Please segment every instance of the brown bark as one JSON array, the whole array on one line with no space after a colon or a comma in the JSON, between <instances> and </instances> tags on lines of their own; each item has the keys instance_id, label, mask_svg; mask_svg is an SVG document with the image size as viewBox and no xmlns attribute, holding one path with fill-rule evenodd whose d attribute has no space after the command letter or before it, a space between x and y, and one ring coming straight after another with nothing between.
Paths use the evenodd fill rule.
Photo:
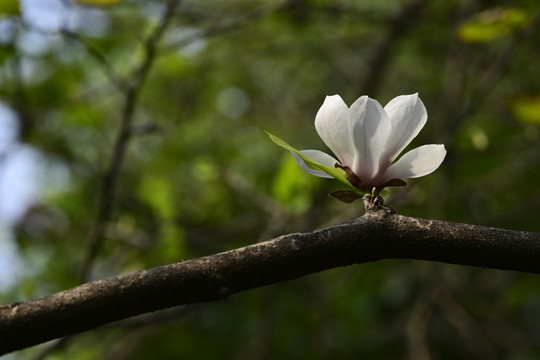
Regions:
<instances>
[{"instance_id":1,"label":"brown bark","mask_svg":"<svg viewBox=\"0 0 540 360\"><path fill-rule=\"evenodd\" d=\"M124 318L177 305L223 300L229 295L246 290L288 280L335 267L393 258L405 258L536 273L540 273L540 233L530 233L402 216L383 206L372 205L364 216L342 224L311 232L289 234L261 243L205 257L154 268L130 274L92 282L40 299L0 306L0 355L61 337L85 331Z\"/></svg>"}]
</instances>

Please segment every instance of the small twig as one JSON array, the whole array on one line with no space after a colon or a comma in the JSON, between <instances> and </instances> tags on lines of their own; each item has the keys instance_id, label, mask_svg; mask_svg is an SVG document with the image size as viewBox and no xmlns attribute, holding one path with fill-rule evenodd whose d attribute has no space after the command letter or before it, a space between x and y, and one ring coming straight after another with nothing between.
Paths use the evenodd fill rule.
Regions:
<instances>
[{"instance_id":1,"label":"small twig","mask_svg":"<svg viewBox=\"0 0 540 360\"><path fill-rule=\"evenodd\" d=\"M482 79L476 88L468 103L463 111L463 115L464 117L476 110L500 79L504 76L511 66L514 55L518 48L520 42L534 35L538 27L540 13L537 13L532 16L530 23L523 29L516 34L513 41L508 46L500 55L496 62L487 70Z\"/></svg>"},{"instance_id":2,"label":"small twig","mask_svg":"<svg viewBox=\"0 0 540 360\"><path fill-rule=\"evenodd\" d=\"M429 322L433 314L433 306L429 298L428 291L423 291L415 300L410 311L405 329L409 359L420 360L431 360L432 358L428 344L428 330Z\"/></svg>"},{"instance_id":3,"label":"small twig","mask_svg":"<svg viewBox=\"0 0 540 360\"><path fill-rule=\"evenodd\" d=\"M163 47L163 51L174 51L186 46L202 38L208 38L214 35L222 34L227 31L231 31L240 27L249 21L256 20L268 14L281 8L284 4L278 3L276 4L263 6L232 19L225 20L194 32L191 35L176 41L167 44Z\"/></svg>"},{"instance_id":4,"label":"small twig","mask_svg":"<svg viewBox=\"0 0 540 360\"><path fill-rule=\"evenodd\" d=\"M38 354L32 359L34 360L44 360L50 355L56 351L60 349L66 345L71 337L67 336L66 337L60 338L54 341L49 344Z\"/></svg>"},{"instance_id":5,"label":"small twig","mask_svg":"<svg viewBox=\"0 0 540 360\"><path fill-rule=\"evenodd\" d=\"M485 335L480 326L468 312L459 305L458 301L454 297L447 289L440 287L431 293L431 300L437 307L445 317L449 323L463 339L465 345L471 354L478 358L486 357L493 359L497 358L497 352Z\"/></svg>"},{"instance_id":6,"label":"small twig","mask_svg":"<svg viewBox=\"0 0 540 360\"><path fill-rule=\"evenodd\" d=\"M450 144L455 133L461 124L469 117L479 110L487 97L512 66L512 61L521 41L527 39L536 34L538 28L540 16L540 12L533 15L530 22L526 27L516 34L514 38L508 46L502 50L497 59L492 66L488 68L477 85L473 90L467 101L459 113L453 116L453 120L450 125L449 129L445 130L445 137L444 142Z\"/></svg>"},{"instance_id":7,"label":"small twig","mask_svg":"<svg viewBox=\"0 0 540 360\"><path fill-rule=\"evenodd\" d=\"M105 72L109 80L118 90L123 91L125 90L126 85L117 75L115 70L105 55L98 49L89 43L82 37L78 34L64 28L60 31L67 39L78 43L82 45L90 57L97 61L101 65Z\"/></svg>"},{"instance_id":8,"label":"small twig","mask_svg":"<svg viewBox=\"0 0 540 360\"><path fill-rule=\"evenodd\" d=\"M398 15L391 20L388 32L384 38L382 39L373 52L374 54L369 63L370 70L360 86L360 93L374 95L377 91L381 83L380 79L384 76L386 70L391 58L391 51L395 45L400 41L415 22L412 20L417 20L419 16L419 11L423 3L423 0L412 0L405 3Z\"/></svg>"},{"instance_id":9,"label":"small twig","mask_svg":"<svg viewBox=\"0 0 540 360\"><path fill-rule=\"evenodd\" d=\"M21 59L21 55L15 55L10 63L8 63L11 67L11 72L13 88L13 93L11 97L13 106L17 112L19 120L20 128L18 138L23 141L28 139L34 127L35 121L29 109L30 109L29 100L24 90L24 82L22 78Z\"/></svg>"}]
</instances>

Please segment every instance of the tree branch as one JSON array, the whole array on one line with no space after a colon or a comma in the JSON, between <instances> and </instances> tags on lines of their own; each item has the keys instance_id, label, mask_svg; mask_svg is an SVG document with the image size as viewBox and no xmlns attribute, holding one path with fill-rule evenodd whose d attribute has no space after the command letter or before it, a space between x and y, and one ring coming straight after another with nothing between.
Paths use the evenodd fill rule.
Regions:
<instances>
[{"instance_id":1,"label":"tree branch","mask_svg":"<svg viewBox=\"0 0 540 360\"><path fill-rule=\"evenodd\" d=\"M0 306L0 355L60 337L85 331L101 325L143 313L179 305L221 300L234 293L296 278L335 267L393 258L404 258L540 273L540 233L521 232L480 226L422 219L397 215L389 207L370 207L364 216L339 225L311 232L288 234L269 241L205 257L177 263L117 277L92 282L40 299Z\"/></svg>"}]
</instances>

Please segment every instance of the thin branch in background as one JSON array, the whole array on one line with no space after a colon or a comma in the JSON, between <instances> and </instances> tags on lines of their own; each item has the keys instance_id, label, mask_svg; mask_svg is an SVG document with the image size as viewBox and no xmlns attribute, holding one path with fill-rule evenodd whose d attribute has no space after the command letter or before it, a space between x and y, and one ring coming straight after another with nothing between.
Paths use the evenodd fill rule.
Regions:
<instances>
[{"instance_id":1,"label":"thin branch in background","mask_svg":"<svg viewBox=\"0 0 540 360\"><path fill-rule=\"evenodd\" d=\"M532 18L528 25L521 31L516 34L512 42L508 45L506 49L502 51L497 60L486 72L477 86L464 109L462 116L465 117L477 110L480 105L502 77L505 75L512 65L512 60L522 41L524 41L530 38L537 33L540 17L540 13L536 13Z\"/></svg>"},{"instance_id":2,"label":"thin branch in background","mask_svg":"<svg viewBox=\"0 0 540 360\"><path fill-rule=\"evenodd\" d=\"M103 240L106 229L106 225L112 211L116 189L118 175L122 166L127 146L132 135L132 122L136 105L141 88L156 58L156 48L159 41L163 35L180 1L168 1L166 8L159 25L151 35L146 40L144 46L146 57L138 69L135 73L128 86L125 97L120 128L115 141L113 152L108 169L105 174L98 200L99 201L98 210L95 222L88 236L87 247L80 276L81 282L85 282L89 280L92 263Z\"/></svg>"},{"instance_id":3,"label":"thin branch in background","mask_svg":"<svg viewBox=\"0 0 540 360\"><path fill-rule=\"evenodd\" d=\"M60 338L53 341L45 347L44 346L43 350L34 357L33 360L45 360L48 356L53 354L55 351L59 350L65 346L69 341L72 338L69 336L65 336L67 337Z\"/></svg>"},{"instance_id":4,"label":"thin branch in background","mask_svg":"<svg viewBox=\"0 0 540 360\"><path fill-rule=\"evenodd\" d=\"M488 358L493 359L497 358L497 351L487 338L479 325L471 315L469 315L457 301L448 289L439 286L431 295L431 300L438 308L445 317L448 322L463 339L463 342L470 353L478 358Z\"/></svg>"},{"instance_id":5,"label":"thin branch in background","mask_svg":"<svg viewBox=\"0 0 540 360\"><path fill-rule=\"evenodd\" d=\"M481 108L485 99L494 90L496 85L511 68L514 56L522 42L532 37L537 32L540 21L540 13L535 13L526 27L516 34L514 38L506 48L502 50L498 57L491 67L489 67L483 75L475 88L473 89L461 111L453 117L452 121L449 122L450 126L444 133L444 138L443 142L448 146L452 146L452 140L456 132L462 123Z\"/></svg>"},{"instance_id":6,"label":"thin branch in background","mask_svg":"<svg viewBox=\"0 0 540 360\"><path fill-rule=\"evenodd\" d=\"M160 331L160 326L170 323L175 323L181 325L183 320L189 319L189 315L199 312L205 305L200 304L198 305L180 306L153 313L140 316L113 323L99 328L99 330L105 332L111 329L121 329L125 330L125 335L123 335L122 340L116 343L104 354L103 359L119 360L135 358L147 337L151 336Z\"/></svg>"},{"instance_id":7,"label":"thin branch in background","mask_svg":"<svg viewBox=\"0 0 540 360\"><path fill-rule=\"evenodd\" d=\"M9 63L10 67L10 72L12 77L13 91L11 98L13 107L17 112L20 126L18 138L23 141L28 140L29 137L34 127L35 121L29 109L30 109L29 100L24 90L24 83L22 73L21 55L15 55Z\"/></svg>"},{"instance_id":8,"label":"thin branch in background","mask_svg":"<svg viewBox=\"0 0 540 360\"><path fill-rule=\"evenodd\" d=\"M277 3L275 4L263 6L232 19L228 19L201 29L187 36L175 41L172 41L164 45L162 49L164 51L174 51L191 44L196 41L205 38L205 39L215 35L220 35L228 31L231 31L236 29L248 22L259 19L270 13L274 12L283 7L286 3Z\"/></svg>"},{"instance_id":9,"label":"thin branch in background","mask_svg":"<svg viewBox=\"0 0 540 360\"><path fill-rule=\"evenodd\" d=\"M429 288L418 295L410 310L405 328L405 333L407 341L408 359L413 360L431 360L432 358L428 345L429 341L428 336L428 326L433 314L433 307L430 301L428 292L431 290Z\"/></svg>"},{"instance_id":10,"label":"thin branch in background","mask_svg":"<svg viewBox=\"0 0 540 360\"><path fill-rule=\"evenodd\" d=\"M405 3L399 13L391 20L388 32L384 38L380 42L374 51L373 57L368 61L369 70L366 77L360 86L360 94L369 94L373 97L376 93L381 83L381 79L385 73L391 58L391 51L418 19L423 2L422 0L412 0Z\"/></svg>"},{"instance_id":11,"label":"thin branch in background","mask_svg":"<svg viewBox=\"0 0 540 360\"><path fill-rule=\"evenodd\" d=\"M271 218L266 222L266 226L258 233L260 234L257 242L261 242L282 232L286 224L290 219L291 213L275 199L265 193L260 191L247 179L237 172L230 170L223 170L221 176L225 185L243 196L248 198L262 210L268 214Z\"/></svg>"},{"instance_id":12,"label":"thin branch in background","mask_svg":"<svg viewBox=\"0 0 540 360\"><path fill-rule=\"evenodd\" d=\"M72 43L76 43L82 46L88 55L93 59L101 66L110 82L120 91L125 91L126 84L118 77L114 68L107 58L100 50L84 39L81 35L69 29L66 22L59 30L49 30L38 27L34 24L31 24L21 20L20 23L23 28L29 30L27 31L36 32L45 35L55 35L59 34ZM67 1L63 1L67 7L73 5Z\"/></svg>"},{"instance_id":13,"label":"thin branch in background","mask_svg":"<svg viewBox=\"0 0 540 360\"><path fill-rule=\"evenodd\" d=\"M133 134L132 123L135 108L140 90L152 66L157 55L157 44L161 39L180 1L168 1L166 9L159 25L154 32L145 42L144 47L146 55L145 59L134 75L127 89L122 115L121 127L115 141L113 153L109 167L105 175L99 198L98 215L87 240L87 249L80 276L82 282L88 281L93 260L103 240L106 230L106 225L112 211L117 179L124 157L126 149L130 139ZM168 44L168 48L177 48L187 45L200 38L222 33L224 31L234 29L249 20L257 19L279 7L275 5L259 8L240 17L226 21L202 30L189 37L173 44ZM107 64L106 59L98 52L92 51L93 47L88 47L96 59L102 63Z\"/></svg>"},{"instance_id":14,"label":"thin branch in background","mask_svg":"<svg viewBox=\"0 0 540 360\"><path fill-rule=\"evenodd\" d=\"M120 129L116 139L109 167L104 177L99 198L98 210L95 222L88 236L87 247L80 276L80 283L87 282L90 277L91 266L105 235L107 223L111 213L116 190L117 178L121 168L128 143L133 133L132 124L135 108L140 90L156 58L156 48L168 25L181 0L169 0L159 25L152 34L145 42L144 47L146 56L143 62L127 86L120 81L116 75L113 68L104 55L87 43L80 37L73 33L63 30L64 35L84 45L89 54L103 66L111 82L120 90L126 92ZM64 337L46 347L34 360L42 360L63 346L69 341L70 337Z\"/></svg>"},{"instance_id":15,"label":"thin branch in background","mask_svg":"<svg viewBox=\"0 0 540 360\"><path fill-rule=\"evenodd\" d=\"M520 45L535 34L538 30L540 13L535 13L526 27L517 33L507 46L501 50L491 66L487 68L483 74L473 79L480 78L471 91L466 91L465 83L466 79L466 68L470 60L467 56L467 45L456 36L449 47L447 70L447 80L443 89L439 109L439 116L443 119L440 133L440 142L445 144L448 151L445 170L447 174L443 181L449 181L455 173L454 168L457 154L451 150L455 145L456 133L465 121L481 109L485 100L495 88L497 84L511 68L513 64L512 60ZM438 200L431 202L429 212L441 216L440 209L445 207L440 205L447 201L447 191L440 191L446 187L439 184L437 191L439 195L432 198ZM455 27L466 17L471 16L468 8L462 12L459 22L455 23ZM489 174L491 180L493 175ZM484 184L480 180L479 184Z\"/></svg>"},{"instance_id":16,"label":"thin branch in background","mask_svg":"<svg viewBox=\"0 0 540 360\"><path fill-rule=\"evenodd\" d=\"M108 330L122 329L126 331L122 339L109 349L103 356L104 360L110 359L113 360L134 359L141 349L140 346L144 344L144 340L148 337L160 331L160 326L173 322L179 324L190 315L198 312L207 305L197 304L199 305L180 306L167 309L154 313L147 314L117 322L98 328L105 333Z\"/></svg>"},{"instance_id":17,"label":"thin branch in background","mask_svg":"<svg viewBox=\"0 0 540 360\"><path fill-rule=\"evenodd\" d=\"M120 91L124 91L127 85L118 77L114 68L105 55L98 49L85 40L85 39L78 34L71 31L65 28L61 29L61 34L67 39L74 42L78 43L83 46L86 51L88 55L99 63L107 76L110 82Z\"/></svg>"}]
</instances>

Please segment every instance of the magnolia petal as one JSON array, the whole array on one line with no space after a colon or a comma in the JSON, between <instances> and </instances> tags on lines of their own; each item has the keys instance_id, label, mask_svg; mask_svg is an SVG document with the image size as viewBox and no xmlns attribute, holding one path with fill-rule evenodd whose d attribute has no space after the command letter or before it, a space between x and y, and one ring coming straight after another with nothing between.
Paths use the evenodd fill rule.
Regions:
<instances>
[{"instance_id":1,"label":"magnolia petal","mask_svg":"<svg viewBox=\"0 0 540 360\"><path fill-rule=\"evenodd\" d=\"M385 181L392 179L415 178L429 174L437 169L445 158L446 152L444 145L439 145L431 144L418 147L408 152L400 158L397 162L390 166L384 175Z\"/></svg>"},{"instance_id":2,"label":"magnolia petal","mask_svg":"<svg viewBox=\"0 0 540 360\"><path fill-rule=\"evenodd\" d=\"M331 156L323 152L316 150L302 150L301 153L307 156L320 164L332 167L339 162ZM293 156L300 167L307 172L311 174L319 177L328 178L332 178L334 177L324 171L316 169L309 167L299 155L293 152L292 151Z\"/></svg>"},{"instance_id":3,"label":"magnolia petal","mask_svg":"<svg viewBox=\"0 0 540 360\"><path fill-rule=\"evenodd\" d=\"M416 94L398 96L393 99L386 105L384 109L388 116L392 127L390 135L386 142L387 147L381 159L388 163L380 165L385 166L389 166L403 150L418 134L427 122L427 112L423 103L420 99L417 92Z\"/></svg>"},{"instance_id":4,"label":"magnolia petal","mask_svg":"<svg viewBox=\"0 0 540 360\"><path fill-rule=\"evenodd\" d=\"M352 169L364 182L368 183L378 175L379 169L380 159L384 145L391 131L390 122L382 106L376 101L366 96L362 96L350 107L349 127L352 138L355 151L354 156L354 161L352 165Z\"/></svg>"},{"instance_id":5,"label":"magnolia petal","mask_svg":"<svg viewBox=\"0 0 540 360\"><path fill-rule=\"evenodd\" d=\"M352 139L349 132L348 119L349 108L338 94L331 96L327 96L323 104L316 115L315 124L316 129L320 137L328 147L338 158L343 164L348 165L352 162L354 154Z\"/></svg>"}]
</instances>

